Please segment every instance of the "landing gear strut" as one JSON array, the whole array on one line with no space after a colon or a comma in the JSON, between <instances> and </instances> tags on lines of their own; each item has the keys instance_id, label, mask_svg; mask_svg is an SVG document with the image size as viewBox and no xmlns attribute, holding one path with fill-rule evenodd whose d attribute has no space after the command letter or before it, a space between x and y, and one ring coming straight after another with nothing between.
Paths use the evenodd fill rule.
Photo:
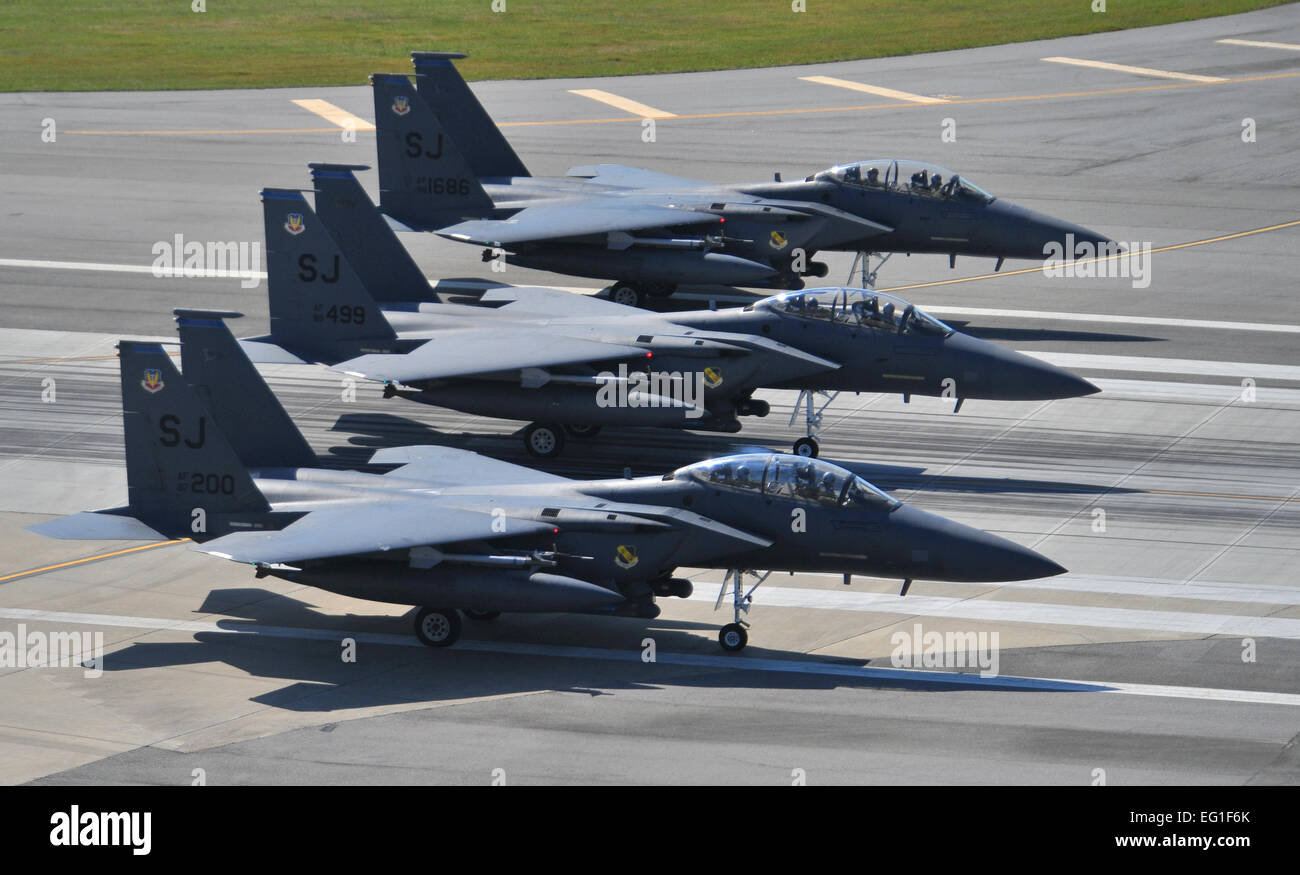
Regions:
<instances>
[{"instance_id":1,"label":"landing gear strut","mask_svg":"<svg viewBox=\"0 0 1300 875\"><path fill-rule=\"evenodd\" d=\"M860 287L866 289L873 289L880 269L893 253L882 254L866 251L859 251L856 255L850 270L847 282L853 284L855 274L859 275ZM870 266L872 256L880 258L873 270Z\"/></svg>"},{"instance_id":2,"label":"landing gear strut","mask_svg":"<svg viewBox=\"0 0 1300 875\"><path fill-rule=\"evenodd\" d=\"M820 390L801 390L788 424L793 427L802 407L805 420L806 436L795 442L792 452L803 457L817 458L819 452L819 443L814 435L820 430L824 413L840 393ZM823 399L819 401L818 396Z\"/></svg>"},{"instance_id":3,"label":"landing gear strut","mask_svg":"<svg viewBox=\"0 0 1300 875\"><path fill-rule=\"evenodd\" d=\"M733 604L734 622L723 626L719 633L719 643L725 652L738 652L744 649L748 641L747 629L750 624L741 616L748 613L754 592L767 578L771 572L762 572L740 569L729 569L724 576L718 598L715 604L715 611L720 607L730 585ZM758 579L747 592L744 588L744 577L747 574Z\"/></svg>"}]
</instances>

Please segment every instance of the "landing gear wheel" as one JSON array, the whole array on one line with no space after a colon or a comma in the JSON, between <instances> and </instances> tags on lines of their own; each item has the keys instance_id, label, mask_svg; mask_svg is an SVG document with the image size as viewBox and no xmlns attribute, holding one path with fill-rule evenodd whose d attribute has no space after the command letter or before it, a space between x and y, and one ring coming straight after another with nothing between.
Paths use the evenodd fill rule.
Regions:
<instances>
[{"instance_id":1,"label":"landing gear wheel","mask_svg":"<svg viewBox=\"0 0 1300 875\"><path fill-rule=\"evenodd\" d=\"M686 599L690 597L694 592L694 588L691 581L686 579L674 579L670 586L669 594L674 597Z\"/></svg>"},{"instance_id":2,"label":"landing gear wheel","mask_svg":"<svg viewBox=\"0 0 1300 875\"><path fill-rule=\"evenodd\" d=\"M449 647L460 638L462 624L459 614L455 609L447 609L424 607L417 613L414 625L416 637L425 645L433 647Z\"/></svg>"},{"instance_id":3,"label":"landing gear wheel","mask_svg":"<svg viewBox=\"0 0 1300 875\"><path fill-rule=\"evenodd\" d=\"M645 294L639 287L626 283L617 283L610 292L610 300L615 303L633 307L641 307L644 301Z\"/></svg>"},{"instance_id":4,"label":"landing gear wheel","mask_svg":"<svg viewBox=\"0 0 1300 875\"><path fill-rule=\"evenodd\" d=\"M736 623L723 626L719 633L719 642L724 651L731 652L738 652L744 649L747 644L748 638L747 632L744 627Z\"/></svg>"},{"instance_id":5,"label":"landing gear wheel","mask_svg":"<svg viewBox=\"0 0 1300 875\"><path fill-rule=\"evenodd\" d=\"M817 440L812 437L806 437L800 439L794 443L793 448L794 454L805 457L812 458L817 458L819 453L819 445Z\"/></svg>"},{"instance_id":6,"label":"landing gear wheel","mask_svg":"<svg viewBox=\"0 0 1300 875\"><path fill-rule=\"evenodd\" d=\"M540 458L552 458L559 455L564 446L564 432L559 426L552 423L533 423L524 430L523 437L525 448L530 455Z\"/></svg>"},{"instance_id":7,"label":"landing gear wheel","mask_svg":"<svg viewBox=\"0 0 1300 875\"><path fill-rule=\"evenodd\" d=\"M497 611L470 609L464 609L463 612L466 617L473 620L485 622L495 620L501 616L501 612Z\"/></svg>"},{"instance_id":8,"label":"landing gear wheel","mask_svg":"<svg viewBox=\"0 0 1300 875\"><path fill-rule=\"evenodd\" d=\"M591 425L571 425L564 426L564 431L568 436L578 440L585 440L594 438L601 431L601 426Z\"/></svg>"}]
</instances>

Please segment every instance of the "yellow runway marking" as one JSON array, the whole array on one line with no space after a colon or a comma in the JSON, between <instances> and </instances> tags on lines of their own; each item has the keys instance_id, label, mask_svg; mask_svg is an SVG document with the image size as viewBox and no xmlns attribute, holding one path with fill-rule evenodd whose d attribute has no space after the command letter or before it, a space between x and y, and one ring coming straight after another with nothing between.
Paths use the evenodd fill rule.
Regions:
<instances>
[{"instance_id":1,"label":"yellow runway marking","mask_svg":"<svg viewBox=\"0 0 1300 875\"><path fill-rule=\"evenodd\" d=\"M1269 48L1296 51L1300 51L1300 45L1294 44L1264 41L1259 41L1235 39L1222 39L1215 41L1221 44L1237 45L1251 47Z\"/></svg>"},{"instance_id":2,"label":"yellow runway marking","mask_svg":"<svg viewBox=\"0 0 1300 875\"><path fill-rule=\"evenodd\" d=\"M1256 495L1186 491L1160 490L1140 490L1144 493L1149 494L1220 498L1239 500L1254 500L1280 502L1300 502L1300 497Z\"/></svg>"},{"instance_id":3,"label":"yellow runway marking","mask_svg":"<svg viewBox=\"0 0 1300 875\"><path fill-rule=\"evenodd\" d=\"M321 117L343 129L362 131L375 131L375 125L335 105L321 99L294 99L292 103Z\"/></svg>"},{"instance_id":4,"label":"yellow runway marking","mask_svg":"<svg viewBox=\"0 0 1300 875\"><path fill-rule=\"evenodd\" d=\"M1146 76L1181 80L1200 83L1211 83L1229 81L1224 78L1181 73L1100 61L1063 57L1049 57L1040 59L1048 62L1087 67Z\"/></svg>"},{"instance_id":5,"label":"yellow runway marking","mask_svg":"<svg viewBox=\"0 0 1300 875\"><path fill-rule=\"evenodd\" d=\"M805 81L853 90L920 104L934 104L949 103L946 99L921 95L827 76L805 76L798 79Z\"/></svg>"},{"instance_id":6,"label":"yellow runway marking","mask_svg":"<svg viewBox=\"0 0 1300 875\"><path fill-rule=\"evenodd\" d=\"M14 573L4 576L0 576L0 582L8 581L13 579L35 575L63 568L76 566L91 562L189 541L190 539L184 538L148 544L84 558Z\"/></svg>"},{"instance_id":7,"label":"yellow runway marking","mask_svg":"<svg viewBox=\"0 0 1300 875\"><path fill-rule=\"evenodd\" d=\"M675 114L654 108L638 102L598 89L580 89L568 91L570 93L588 98L625 111L640 119L649 118L656 119L677 118Z\"/></svg>"},{"instance_id":8,"label":"yellow runway marking","mask_svg":"<svg viewBox=\"0 0 1300 875\"><path fill-rule=\"evenodd\" d=\"M1300 219L1287 222L1200 240L1152 248L1151 253L1164 252L1210 244L1297 226L1300 226ZM1041 266L947 280L918 283L881 289L882 292L932 287L1011 276L1042 272ZM1127 253L1080 260L1068 263L1077 265L1092 264L1129 257Z\"/></svg>"},{"instance_id":9,"label":"yellow runway marking","mask_svg":"<svg viewBox=\"0 0 1300 875\"><path fill-rule=\"evenodd\" d=\"M1066 99L1203 87L1208 85L1235 84L1299 77L1300 72L1287 72L1206 82L1188 82L1056 93L1006 96L949 100L949 105L962 105ZM726 118L759 117L922 108L928 105L911 103L888 103L884 104L854 105L684 114L665 116L681 120L700 120ZM197 135L243 135L266 134L335 133L338 128L263 129L99 130L94 129L68 130L63 133L79 135L163 135L174 136ZM636 123L644 117L619 117L611 118L498 122L498 128L514 127Z\"/></svg>"}]
</instances>

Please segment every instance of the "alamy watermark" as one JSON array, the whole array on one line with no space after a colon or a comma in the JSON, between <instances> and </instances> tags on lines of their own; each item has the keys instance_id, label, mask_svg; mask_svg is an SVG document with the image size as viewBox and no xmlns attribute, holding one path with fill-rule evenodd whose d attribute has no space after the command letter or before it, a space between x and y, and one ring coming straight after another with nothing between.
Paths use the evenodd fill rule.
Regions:
<instances>
[{"instance_id":1,"label":"alamy watermark","mask_svg":"<svg viewBox=\"0 0 1300 875\"><path fill-rule=\"evenodd\" d=\"M1074 233L1066 233L1064 245L1059 241L1050 241L1043 246L1044 263L1042 271L1045 276L1053 278L1069 277L1092 278L1131 278L1133 289L1143 289L1149 287L1151 281L1150 270L1152 243L1137 241L1124 244L1114 241L1095 244L1090 240L1076 241Z\"/></svg>"},{"instance_id":2,"label":"alamy watermark","mask_svg":"<svg viewBox=\"0 0 1300 875\"><path fill-rule=\"evenodd\" d=\"M19 623L16 632L0 629L0 668L15 668L82 667L88 679L102 676L104 647L103 632L58 632L48 633L27 628L26 624Z\"/></svg>"},{"instance_id":3,"label":"alamy watermark","mask_svg":"<svg viewBox=\"0 0 1300 875\"><path fill-rule=\"evenodd\" d=\"M691 372L671 371L630 371L626 364L619 364L617 373L605 370L597 374L596 402L598 407L639 408L682 407L685 418L694 419L702 417L706 411L703 403L705 388L715 388L722 383L721 372L714 368Z\"/></svg>"},{"instance_id":4,"label":"alamy watermark","mask_svg":"<svg viewBox=\"0 0 1300 875\"><path fill-rule=\"evenodd\" d=\"M1000 657L999 633L983 631L924 631L920 623L915 623L911 632L899 630L890 635L890 643L894 646L890 658L894 668L980 668L980 677L995 677L999 675Z\"/></svg>"}]
</instances>

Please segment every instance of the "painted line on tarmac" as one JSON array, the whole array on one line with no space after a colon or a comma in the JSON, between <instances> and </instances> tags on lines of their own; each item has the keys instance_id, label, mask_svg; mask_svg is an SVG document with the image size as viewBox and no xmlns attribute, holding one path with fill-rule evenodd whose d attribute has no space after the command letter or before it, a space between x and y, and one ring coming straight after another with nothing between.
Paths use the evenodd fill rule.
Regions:
<instances>
[{"instance_id":1,"label":"painted line on tarmac","mask_svg":"<svg viewBox=\"0 0 1300 875\"><path fill-rule=\"evenodd\" d=\"M324 100L318 99L293 99L292 103L317 115L345 130L366 131L373 131L377 129L374 124Z\"/></svg>"},{"instance_id":2,"label":"painted line on tarmac","mask_svg":"<svg viewBox=\"0 0 1300 875\"><path fill-rule=\"evenodd\" d=\"M1183 599L1283 606L1300 605L1300 588L1277 586L1239 585L1208 582L1185 582L1169 579L1077 574L1069 573L1040 581L1022 581L998 583L985 583L944 581L943 586L969 586L1020 589L1098 593L1161 599ZM841 581L843 575L828 573L803 573L802 577ZM1287 501L1287 498L1267 497L1271 501ZM1244 496L1244 498L1267 498L1263 496Z\"/></svg>"},{"instance_id":3,"label":"painted line on tarmac","mask_svg":"<svg viewBox=\"0 0 1300 875\"><path fill-rule=\"evenodd\" d=\"M1216 77L1167 71L1144 67L1125 65L1101 61L1064 57L1047 57L1040 59L1046 62L1078 66L1159 78L1172 79L1205 84L1230 81L1224 77Z\"/></svg>"},{"instance_id":4,"label":"painted line on tarmac","mask_svg":"<svg viewBox=\"0 0 1300 875\"><path fill-rule=\"evenodd\" d=\"M1182 359L1020 350L1021 353L1053 365L1069 369L1111 370L1158 374L1180 374L1206 376L1246 377L1287 381L1300 381L1300 366L1239 362L1192 360Z\"/></svg>"},{"instance_id":5,"label":"painted line on tarmac","mask_svg":"<svg viewBox=\"0 0 1300 875\"><path fill-rule=\"evenodd\" d=\"M165 268L157 269L152 265L137 265L125 264L24 259L0 258L0 267L47 269L142 274L146 274L161 278L222 278L245 279L267 279L266 271L235 270L212 268Z\"/></svg>"},{"instance_id":6,"label":"painted line on tarmac","mask_svg":"<svg viewBox=\"0 0 1300 875\"><path fill-rule=\"evenodd\" d=\"M1222 44L1296 51L1300 51L1300 44L1295 44L1276 42L1235 39L1220 39L1215 42Z\"/></svg>"},{"instance_id":7,"label":"painted line on tarmac","mask_svg":"<svg viewBox=\"0 0 1300 875\"><path fill-rule=\"evenodd\" d=\"M1049 278L1046 265L991 273L947 280L932 281L878 289L878 291L887 292L933 287L1036 273L1041 273ZM1151 254L1201 246L1299 226L1299 219L1204 239L1152 248L1148 253ZM1130 254L1126 252L1063 263L1059 268L1064 271L1075 271L1075 266L1088 265L1129 258Z\"/></svg>"},{"instance_id":8,"label":"painted line on tarmac","mask_svg":"<svg viewBox=\"0 0 1300 875\"><path fill-rule=\"evenodd\" d=\"M1042 94L1015 95L979 98L953 98L948 101L950 105L958 105L1067 99L1203 87L1222 84L1237 84L1288 78L1300 77L1300 72L1285 72L1207 82L1187 82ZM673 118L687 120L778 116L920 108L928 104L908 103L881 104L826 107L802 107L779 109L676 114ZM65 134L122 136L145 135L244 135L267 134L334 133L339 129L332 127L290 129L126 130L95 129L67 130ZM633 123L641 121L642 116L609 118L499 122L496 127L553 126Z\"/></svg>"},{"instance_id":9,"label":"painted line on tarmac","mask_svg":"<svg viewBox=\"0 0 1300 875\"><path fill-rule=\"evenodd\" d=\"M636 101L598 89L570 89L569 93L588 98L625 111L637 118L665 119L678 117L673 113L667 112Z\"/></svg>"},{"instance_id":10,"label":"painted line on tarmac","mask_svg":"<svg viewBox=\"0 0 1300 875\"><path fill-rule=\"evenodd\" d=\"M800 76L799 80L837 87L920 104L939 104L948 103L948 99L927 96L828 76Z\"/></svg>"},{"instance_id":11,"label":"painted line on tarmac","mask_svg":"<svg viewBox=\"0 0 1300 875\"><path fill-rule=\"evenodd\" d=\"M0 582L4 582L38 575L64 568L72 567L116 557L189 541L191 539L185 538L147 544L59 563L13 573L0 577Z\"/></svg>"},{"instance_id":12,"label":"painted line on tarmac","mask_svg":"<svg viewBox=\"0 0 1300 875\"><path fill-rule=\"evenodd\" d=\"M1242 398L1244 386L1229 384L1207 384L1158 381L1093 378L1089 381L1102 390L1101 394L1088 397L1118 400L1207 403L1222 406L1236 401L1245 407L1265 408L1270 407L1293 408L1300 407L1300 390L1265 387L1254 387L1254 401L1247 401Z\"/></svg>"},{"instance_id":13,"label":"painted line on tarmac","mask_svg":"<svg viewBox=\"0 0 1300 875\"><path fill-rule=\"evenodd\" d=\"M1195 635L1228 635L1244 637L1265 637L1300 640L1300 619L1275 617L1112 608L1076 605L908 595L904 597L894 594L764 586L759 590L756 603L764 606L925 616L990 622L1153 631ZM689 600L714 604L717 594L704 592L708 585L699 585Z\"/></svg>"},{"instance_id":14,"label":"painted line on tarmac","mask_svg":"<svg viewBox=\"0 0 1300 875\"><path fill-rule=\"evenodd\" d=\"M978 674L873 667L813 660L777 659L762 657L674 653L658 649L655 664L753 672L805 674L871 681L987 689L993 691L1083 692L1112 693L1250 704L1300 706L1300 695L1274 692L1009 676L983 677ZM223 633L332 642L348 636L361 643L411 647L425 646L412 636L376 633L361 633L338 629L319 629L255 625L243 620L194 621L0 607L0 619L194 633ZM559 645L463 640L455 645L454 650L516 655L643 663L641 649L615 650Z\"/></svg>"},{"instance_id":15,"label":"painted line on tarmac","mask_svg":"<svg viewBox=\"0 0 1300 875\"><path fill-rule=\"evenodd\" d=\"M1229 330L1286 333L1300 333L1300 325L1272 323L1238 322L1219 320L1205 320L1163 317L1153 317L1112 314L1080 313L1049 311L977 308L939 304L926 304L917 302L916 306L930 313L951 316L991 316L1018 319L1086 322L1110 324L1149 325L1215 330Z\"/></svg>"}]
</instances>

